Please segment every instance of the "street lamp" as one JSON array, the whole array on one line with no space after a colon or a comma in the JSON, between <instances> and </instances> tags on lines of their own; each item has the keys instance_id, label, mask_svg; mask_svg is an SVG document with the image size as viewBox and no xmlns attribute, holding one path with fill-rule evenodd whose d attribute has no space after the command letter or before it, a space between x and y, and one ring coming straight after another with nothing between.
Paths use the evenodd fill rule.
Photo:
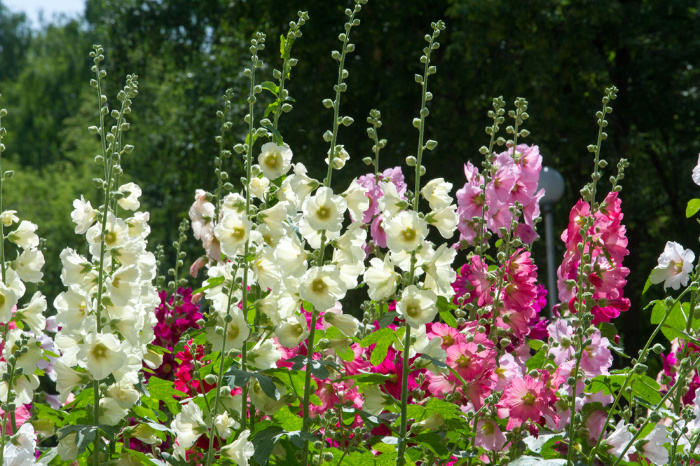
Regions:
<instances>
[{"instance_id":1,"label":"street lamp","mask_svg":"<svg viewBox=\"0 0 700 466\"><path fill-rule=\"evenodd\" d=\"M545 234L547 261L548 283L548 306L550 317L553 317L553 307L557 301L558 293L556 276L555 253L555 248L553 228L553 211L554 205L562 198L565 188L564 179L560 173L551 167L543 167L541 171L538 186L538 190L542 188L546 191L540 202L544 214L545 224Z\"/></svg>"}]
</instances>

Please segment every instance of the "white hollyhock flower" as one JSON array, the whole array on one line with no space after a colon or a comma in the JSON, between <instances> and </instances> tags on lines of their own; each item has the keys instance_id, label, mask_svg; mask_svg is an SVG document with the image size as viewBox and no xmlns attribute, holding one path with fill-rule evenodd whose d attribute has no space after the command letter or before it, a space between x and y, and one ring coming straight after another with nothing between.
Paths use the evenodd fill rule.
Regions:
<instances>
[{"instance_id":1,"label":"white hollyhock flower","mask_svg":"<svg viewBox=\"0 0 700 466\"><path fill-rule=\"evenodd\" d=\"M288 276L301 277L306 271L308 266L307 255L304 246L295 234L291 234L281 238L274 251L274 255L283 275Z\"/></svg>"},{"instance_id":2,"label":"white hollyhock flower","mask_svg":"<svg viewBox=\"0 0 700 466\"><path fill-rule=\"evenodd\" d=\"M280 202L268 209L258 212L258 219L263 221L266 226L270 229L271 234L277 238L281 237L285 232L285 226L284 221L287 217L287 202Z\"/></svg>"},{"instance_id":3,"label":"white hollyhock flower","mask_svg":"<svg viewBox=\"0 0 700 466\"><path fill-rule=\"evenodd\" d=\"M234 442L226 446L221 449L221 456L231 460L239 466L248 466L248 461L255 453L254 447L252 442L248 441L248 438L250 434L250 430L244 430Z\"/></svg>"},{"instance_id":4,"label":"white hollyhock flower","mask_svg":"<svg viewBox=\"0 0 700 466\"><path fill-rule=\"evenodd\" d=\"M288 201L289 215L294 215L299 207L301 206L308 195L319 186L318 181L311 178L307 175L307 170L303 164L299 163L294 165L294 173L286 178L282 183L280 189L277 193L278 198L282 201Z\"/></svg>"},{"instance_id":5,"label":"white hollyhock flower","mask_svg":"<svg viewBox=\"0 0 700 466\"><path fill-rule=\"evenodd\" d=\"M249 187L251 195L261 200L264 200L264 196L269 192L270 181L267 177L264 176L260 177L252 177Z\"/></svg>"},{"instance_id":6,"label":"white hollyhock flower","mask_svg":"<svg viewBox=\"0 0 700 466\"><path fill-rule=\"evenodd\" d=\"M15 291L5 285L4 283L0 282L0 323L8 323L12 317L12 311L13 307L17 304L18 298Z\"/></svg>"},{"instance_id":7,"label":"white hollyhock flower","mask_svg":"<svg viewBox=\"0 0 700 466\"><path fill-rule=\"evenodd\" d=\"M408 325L415 329L432 321L437 313L437 297L435 293L429 290L419 290L415 285L411 285L404 289L400 300L397 305L397 311L405 320Z\"/></svg>"},{"instance_id":8,"label":"white hollyhock flower","mask_svg":"<svg viewBox=\"0 0 700 466\"><path fill-rule=\"evenodd\" d=\"M71 285L68 290L60 293L54 301L54 306L58 312L56 318L57 323L65 329L79 328L91 309L91 304L84 291L76 285Z\"/></svg>"},{"instance_id":9,"label":"white hollyhock flower","mask_svg":"<svg viewBox=\"0 0 700 466\"><path fill-rule=\"evenodd\" d=\"M391 402L386 399L388 398L377 385L367 385L362 388L362 392L364 396L364 402L362 408L362 410L372 415L380 415L386 405L387 407Z\"/></svg>"},{"instance_id":10,"label":"white hollyhock flower","mask_svg":"<svg viewBox=\"0 0 700 466\"><path fill-rule=\"evenodd\" d=\"M227 412L222 413L215 418L214 424L219 435L224 439L228 439L232 433L232 429L236 429L239 427L239 423L234 419L229 416Z\"/></svg>"},{"instance_id":11,"label":"white hollyhock flower","mask_svg":"<svg viewBox=\"0 0 700 466\"><path fill-rule=\"evenodd\" d=\"M399 276L395 273L393 264L387 254L384 261L375 257L370 260L371 265L366 271L364 275L364 281L369 287L368 293L371 300L378 301L391 297L396 291Z\"/></svg>"},{"instance_id":12,"label":"white hollyhock flower","mask_svg":"<svg viewBox=\"0 0 700 466\"><path fill-rule=\"evenodd\" d=\"M394 216L404 209L407 204L405 200L401 198L394 183L388 180L382 180L381 185L381 189L384 195L379 199L378 204L380 209L383 213L385 218L389 218Z\"/></svg>"},{"instance_id":13,"label":"white hollyhock flower","mask_svg":"<svg viewBox=\"0 0 700 466\"><path fill-rule=\"evenodd\" d=\"M333 158L332 163L334 169L339 170L343 168L350 157L347 151L345 150L343 145L336 145ZM329 160L331 152L329 148L325 162L328 166Z\"/></svg>"},{"instance_id":14,"label":"white hollyhock flower","mask_svg":"<svg viewBox=\"0 0 700 466\"><path fill-rule=\"evenodd\" d=\"M334 306L335 302L343 298L346 293L346 286L340 277L340 271L338 267L333 265L319 267L314 267L308 270L301 279L301 283L299 289L299 294L302 299L311 303L317 311L324 311Z\"/></svg>"},{"instance_id":15,"label":"white hollyhock flower","mask_svg":"<svg viewBox=\"0 0 700 466\"><path fill-rule=\"evenodd\" d=\"M36 224L28 221L22 221L16 230L10 233L7 238L12 242L24 249L39 247L39 237L34 233L38 227Z\"/></svg>"},{"instance_id":16,"label":"white hollyhock flower","mask_svg":"<svg viewBox=\"0 0 700 466\"><path fill-rule=\"evenodd\" d=\"M154 428L147 424L140 424L132 431L131 435L136 438L145 443L151 445L155 444L158 439L156 432Z\"/></svg>"},{"instance_id":17,"label":"white hollyhock flower","mask_svg":"<svg viewBox=\"0 0 700 466\"><path fill-rule=\"evenodd\" d=\"M108 292L112 302L117 306L126 306L130 303L133 303L138 297L141 289L140 282L140 274L139 269L135 264L130 266L121 268L116 272L106 279L106 283Z\"/></svg>"},{"instance_id":18,"label":"white hollyhock flower","mask_svg":"<svg viewBox=\"0 0 700 466\"><path fill-rule=\"evenodd\" d=\"M291 167L291 160L293 155L291 149L287 146L279 146L273 142L265 143L261 148L261 153L258 157L258 161L265 177L271 180L274 180L286 174Z\"/></svg>"},{"instance_id":19,"label":"white hollyhock flower","mask_svg":"<svg viewBox=\"0 0 700 466\"><path fill-rule=\"evenodd\" d=\"M366 194L368 190L357 182L357 177L350 184L347 190L342 195L346 201L353 221L362 221L365 211L370 207L370 201Z\"/></svg>"},{"instance_id":20,"label":"white hollyhock flower","mask_svg":"<svg viewBox=\"0 0 700 466\"><path fill-rule=\"evenodd\" d=\"M427 236L428 232L427 224L425 220L420 218L417 212L411 211L403 211L383 222L383 226L387 236L387 245L392 252L404 251L409 252L415 251L421 244Z\"/></svg>"},{"instance_id":21,"label":"white hollyhock flower","mask_svg":"<svg viewBox=\"0 0 700 466\"><path fill-rule=\"evenodd\" d=\"M281 280L281 271L275 260L273 248L265 247L260 249L255 258L252 265L252 269L258 283L262 290L270 289L274 292L279 289L279 285Z\"/></svg>"},{"instance_id":22,"label":"white hollyhock flower","mask_svg":"<svg viewBox=\"0 0 700 466\"><path fill-rule=\"evenodd\" d=\"M223 198L222 210L224 214L229 211L234 211L242 215L246 210L246 202L245 197L238 193L230 193Z\"/></svg>"},{"instance_id":23,"label":"white hollyhock flower","mask_svg":"<svg viewBox=\"0 0 700 466\"><path fill-rule=\"evenodd\" d=\"M616 427L615 431L604 441L604 444L610 454L615 457L620 457L624 449L633 437L632 433L629 430L627 425L625 425L624 420L620 420ZM629 461L629 455L636 452L635 446L630 446L623 457L623 461Z\"/></svg>"},{"instance_id":24,"label":"white hollyhock flower","mask_svg":"<svg viewBox=\"0 0 700 466\"><path fill-rule=\"evenodd\" d=\"M330 309L323 315L324 322L325 322L335 327L343 334L348 337L354 337L357 333L359 329L359 321L351 315L341 313L343 311L333 312L335 309Z\"/></svg>"},{"instance_id":25,"label":"white hollyhock flower","mask_svg":"<svg viewBox=\"0 0 700 466\"><path fill-rule=\"evenodd\" d=\"M0 215L0 223L2 223L5 227L9 227L10 226L14 223L19 222L19 218L15 215L17 211L13 210L5 210L7 211L3 211Z\"/></svg>"},{"instance_id":26,"label":"white hollyhock flower","mask_svg":"<svg viewBox=\"0 0 700 466\"><path fill-rule=\"evenodd\" d=\"M15 318L26 323L35 334L40 335L42 334L46 325L46 319L43 315L47 308L47 304L45 296L41 292L37 291L32 297L29 303L23 308L17 311Z\"/></svg>"},{"instance_id":27,"label":"white hollyhock flower","mask_svg":"<svg viewBox=\"0 0 700 466\"><path fill-rule=\"evenodd\" d=\"M177 445L175 449L175 456L180 458L185 459L185 451L192 446L201 435L208 432L207 426L203 419L203 415L201 410L194 401L190 400L183 407L181 412L177 414L171 425L171 430L177 435Z\"/></svg>"},{"instance_id":28,"label":"white hollyhock flower","mask_svg":"<svg viewBox=\"0 0 700 466\"><path fill-rule=\"evenodd\" d=\"M54 361L53 366L57 376L56 378L57 390L59 391L59 395L58 399L61 403L65 403L72 391L78 386L90 382L86 374L80 373L63 363L62 358Z\"/></svg>"},{"instance_id":29,"label":"white hollyhock flower","mask_svg":"<svg viewBox=\"0 0 700 466\"><path fill-rule=\"evenodd\" d=\"M669 463L669 453L664 445L670 443L666 426L658 423L645 439L646 443L642 447L641 453L649 460L658 466L662 466Z\"/></svg>"},{"instance_id":30,"label":"white hollyhock flower","mask_svg":"<svg viewBox=\"0 0 700 466\"><path fill-rule=\"evenodd\" d=\"M453 204L438 210L431 211L425 218L426 222L436 227L443 238L448 239L453 236L459 221L459 217L456 212L456 206Z\"/></svg>"},{"instance_id":31,"label":"white hollyhock flower","mask_svg":"<svg viewBox=\"0 0 700 466\"><path fill-rule=\"evenodd\" d=\"M125 196L117 201L118 205L125 210L134 211L138 210L140 206L140 203L138 199L141 196L142 192L140 187L134 183L130 182L119 187L118 192Z\"/></svg>"},{"instance_id":32,"label":"white hollyhock flower","mask_svg":"<svg viewBox=\"0 0 700 466\"><path fill-rule=\"evenodd\" d=\"M28 404L33 402L34 391L39 387L39 380L37 376L32 374L31 375L23 374L23 375L15 379L12 389L16 395L16 402L22 404ZM7 399L8 393L8 382L0 382L0 399ZM7 373L7 366L5 362L0 362L0 373Z\"/></svg>"},{"instance_id":33,"label":"white hollyhock flower","mask_svg":"<svg viewBox=\"0 0 700 466\"><path fill-rule=\"evenodd\" d=\"M107 391L107 395L116 401L122 409L129 409L139 400L140 396L139 392L134 387L134 385L127 380L122 380L117 383L111 385Z\"/></svg>"},{"instance_id":34,"label":"white hollyhock flower","mask_svg":"<svg viewBox=\"0 0 700 466\"><path fill-rule=\"evenodd\" d=\"M107 251L122 246L129 238L128 226L125 221L115 216L112 212L108 212L105 233L105 246ZM101 243L102 224L98 222L87 230L86 237L90 246L90 253L95 257L100 257Z\"/></svg>"},{"instance_id":35,"label":"white hollyhock flower","mask_svg":"<svg viewBox=\"0 0 700 466\"><path fill-rule=\"evenodd\" d=\"M57 451L60 459L66 462L68 461L72 461L76 459L79 451L76 442L77 432L72 432L67 435L59 440L59 443L57 447Z\"/></svg>"},{"instance_id":36,"label":"white hollyhock flower","mask_svg":"<svg viewBox=\"0 0 700 466\"><path fill-rule=\"evenodd\" d=\"M302 217L298 222L299 232L306 241L306 243L314 249L318 249L321 247L322 233L325 230L317 230L312 227L306 218ZM325 238L326 240L325 245L337 239L340 235L340 231L333 232L329 231L325 231Z\"/></svg>"},{"instance_id":37,"label":"white hollyhock flower","mask_svg":"<svg viewBox=\"0 0 700 466\"><path fill-rule=\"evenodd\" d=\"M118 401L110 397L104 397L99 400L99 421L101 424L112 425L112 426L116 425L125 417L128 412L129 411L121 407Z\"/></svg>"},{"instance_id":38,"label":"white hollyhock flower","mask_svg":"<svg viewBox=\"0 0 700 466\"><path fill-rule=\"evenodd\" d=\"M233 320L226 325L225 342L225 347L227 351L234 349L241 349L250 332L249 326L242 312L236 308L231 310L230 314ZM215 327L207 327L208 341L212 343L215 351L221 351L224 340L221 336L216 334ZM217 320L217 327L224 328L224 323L223 316L220 315ZM220 314L224 314L222 311Z\"/></svg>"},{"instance_id":39,"label":"white hollyhock flower","mask_svg":"<svg viewBox=\"0 0 700 466\"><path fill-rule=\"evenodd\" d=\"M43 357L43 353L34 336L31 336L22 352L16 361L17 367L20 367L27 374L33 373L37 366L37 362ZM9 359L17 349L21 349L14 343L20 340L24 332L19 329L12 329L7 333L4 348L2 354L5 360Z\"/></svg>"},{"instance_id":40,"label":"white hollyhock flower","mask_svg":"<svg viewBox=\"0 0 700 466\"><path fill-rule=\"evenodd\" d=\"M92 264L84 257L71 248L66 248L61 252L60 257L62 264L62 268L61 279L63 283L67 287L74 284L78 285L82 285L92 270Z\"/></svg>"},{"instance_id":41,"label":"white hollyhock flower","mask_svg":"<svg viewBox=\"0 0 700 466\"><path fill-rule=\"evenodd\" d=\"M282 358L282 353L277 348L277 347L271 339L266 339L258 342L247 354L247 359L249 364L261 370L271 369L277 367L277 361Z\"/></svg>"},{"instance_id":42,"label":"white hollyhock flower","mask_svg":"<svg viewBox=\"0 0 700 466\"><path fill-rule=\"evenodd\" d=\"M115 335L111 334L101 334L89 333L85 339L85 343L80 345L80 349L77 355L79 365L84 368L92 375L95 380L101 380L122 368L127 363L127 357L120 347L119 341Z\"/></svg>"},{"instance_id":43,"label":"white hollyhock flower","mask_svg":"<svg viewBox=\"0 0 700 466\"><path fill-rule=\"evenodd\" d=\"M425 185L421 191L422 195L429 203L431 210L439 210L445 208L452 202L452 198L449 193L453 186L450 182L445 182L443 178L438 178L431 180Z\"/></svg>"},{"instance_id":44,"label":"white hollyhock flower","mask_svg":"<svg viewBox=\"0 0 700 466\"><path fill-rule=\"evenodd\" d=\"M698 185L700 185L700 155L699 153L698 163L692 172L692 178L694 182Z\"/></svg>"},{"instance_id":45,"label":"white hollyhock flower","mask_svg":"<svg viewBox=\"0 0 700 466\"><path fill-rule=\"evenodd\" d=\"M307 338L308 334L307 322L301 316L297 314L279 324L275 329L275 335L278 339L279 344L286 348L294 348L302 341Z\"/></svg>"},{"instance_id":46,"label":"white hollyhock flower","mask_svg":"<svg viewBox=\"0 0 700 466\"><path fill-rule=\"evenodd\" d=\"M37 436L31 423L26 422L18 429L16 437L6 443L3 453L3 466L26 466L38 464L35 456Z\"/></svg>"},{"instance_id":47,"label":"white hollyhock flower","mask_svg":"<svg viewBox=\"0 0 700 466\"><path fill-rule=\"evenodd\" d=\"M75 234L85 234L87 231L97 219L97 211L92 207L90 202L85 200L82 194L80 199L75 199L73 202L74 209L71 214L72 221L76 224L75 229Z\"/></svg>"},{"instance_id":48,"label":"white hollyhock flower","mask_svg":"<svg viewBox=\"0 0 700 466\"><path fill-rule=\"evenodd\" d=\"M431 259L425 266L426 271L425 286L439 295L450 299L454 294L454 290L451 285L456 279L456 272L452 269L452 264L456 256L456 250L448 247L443 242L439 247Z\"/></svg>"},{"instance_id":49,"label":"white hollyhock flower","mask_svg":"<svg viewBox=\"0 0 700 466\"><path fill-rule=\"evenodd\" d=\"M229 211L224 216L221 222L217 224L214 230L214 234L221 244L221 251L229 257L233 257L243 252L251 230L252 224L244 215L241 215L234 211Z\"/></svg>"},{"instance_id":50,"label":"white hollyhock flower","mask_svg":"<svg viewBox=\"0 0 700 466\"><path fill-rule=\"evenodd\" d=\"M324 230L332 232L339 232L341 228L343 219L343 215L347 209L347 201L338 195L334 195L332 189L326 187L322 187L317 190L315 195L306 199L303 204L303 209L304 217L312 228L317 231Z\"/></svg>"},{"instance_id":51,"label":"white hollyhock flower","mask_svg":"<svg viewBox=\"0 0 700 466\"><path fill-rule=\"evenodd\" d=\"M43 276L41 269L44 265L45 261L43 254L40 250L31 248L33 249L24 249L22 252L13 263L13 267L16 271L22 281L33 283L39 282Z\"/></svg>"},{"instance_id":52,"label":"white hollyhock flower","mask_svg":"<svg viewBox=\"0 0 700 466\"><path fill-rule=\"evenodd\" d=\"M151 229L148 223L150 219L150 212L135 212L132 217L128 218L126 222L128 226L128 233L130 237L137 237L145 239L150 233Z\"/></svg>"},{"instance_id":53,"label":"white hollyhock flower","mask_svg":"<svg viewBox=\"0 0 700 466\"><path fill-rule=\"evenodd\" d=\"M682 246L678 243L670 241L666 243L664 251L658 258L658 265L653 270L650 277L651 283L656 284L664 282L664 290L671 286L675 291L679 289L680 285L686 286L689 278L688 274L693 270L693 263L695 256L691 249L684 250Z\"/></svg>"}]
</instances>

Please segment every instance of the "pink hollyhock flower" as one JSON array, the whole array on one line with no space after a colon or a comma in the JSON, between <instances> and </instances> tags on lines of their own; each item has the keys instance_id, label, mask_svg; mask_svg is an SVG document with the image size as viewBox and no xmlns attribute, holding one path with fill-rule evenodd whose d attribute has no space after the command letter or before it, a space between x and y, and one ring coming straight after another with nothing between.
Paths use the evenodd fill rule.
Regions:
<instances>
[{"instance_id":1,"label":"pink hollyhock flower","mask_svg":"<svg viewBox=\"0 0 700 466\"><path fill-rule=\"evenodd\" d=\"M550 406L551 395L547 391L545 384L541 381L526 375L523 379L513 378L511 385L504 390L501 400L497 405L499 418L508 418L506 429L511 430L529 419L539 423L544 414L549 414L557 423L559 417Z\"/></svg>"},{"instance_id":2,"label":"pink hollyhock flower","mask_svg":"<svg viewBox=\"0 0 700 466\"><path fill-rule=\"evenodd\" d=\"M495 233L500 237L502 237L500 230L502 228L508 229L513 219L513 214L510 210L509 204L493 202L495 203L489 205L490 208L486 219L488 229Z\"/></svg>"},{"instance_id":3,"label":"pink hollyhock flower","mask_svg":"<svg viewBox=\"0 0 700 466\"><path fill-rule=\"evenodd\" d=\"M478 186L474 186L470 184L465 184L463 188L459 189L456 194L458 208L457 212L461 220L470 221L475 217L481 217L483 213L484 200L483 195L483 191Z\"/></svg>"},{"instance_id":4,"label":"pink hollyhock flower","mask_svg":"<svg viewBox=\"0 0 700 466\"><path fill-rule=\"evenodd\" d=\"M477 423L476 432L475 445L492 452L497 452L501 450L505 444L506 438L495 421L491 420L482 420Z\"/></svg>"},{"instance_id":5,"label":"pink hollyhock flower","mask_svg":"<svg viewBox=\"0 0 700 466\"><path fill-rule=\"evenodd\" d=\"M516 183L518 174L516 169L511 165L507 165L499 168L493 176L490 183L486 186L486 201L489 206L493 206L497 202L507 204L508 206L512 205L510 202L510 194Z\"/></svg>"},{"instance_id":6,"label":"pink hollyhock flower","mask_svg":"<svg viewBox=\"0 0 700 466\"><path fill-rule=\"evenodd\" d=\"M371 223L370 232L373 240L376 245L382 248L387 248L387 236L382 226L383 220L382 216L378 214Z\"/></svg>"},{"instance_id":7,"label":"pink hollyhock flower","mask_svg":"<svg viewBox=\"0 0 700 466\"><path fill-rule=\"evenodd\" d=\"M389 168L383 171L381 175L380 174L380 179L392 182L396 187L398 194L403 197L407 189L407 186L405 182L405 179L400 166L396 166L398 167Z\"/></svg>"},{"instance_id":8,"label":"pink hollyhock flower","mask_svg":"<svg viewBox=\"0 0 700 466\"><path fill-rule=\"evenodd\" d=\"M490 291L492 283L488 270L488 266L480 257L475 255L471 260L471 264L468 277L470 283L475 288L474 292L478 299L478 305L481 306L492 303L492 298L490 295Z\"/></svg>"},{"instance_id":9,"label":"pink hollyhock flower","mask_svg":"<svg viewBox=\"0 0 700 466\"><path fill-rule=\"evenodd\" d=\"M443 399L448 393L453 393L457 386L457 379L451 374L446 375L440 374L435 374L429 371L426 374L426 380L428 385L427 389L429 393L438 398Z\"/></svg>"},{"instance_id":10,"label":"pink hollyhock flower","mask_svg":"<svg viewBox=\"0 0 700 466\"><path fill-rule=\"evenodd\" d=\"M599 375L609 374L608 369L612 365L613 359L609 346L609 341L606 337L602 337L600 331L597 330L590 336L592 343L584 348L580 364L580 368L584 370L587 376L592 377Z\"/></svg>"},{"instance_id":11,"label":"pink hollyhock flower","mask_svg":"<svg viewBox=\"0 0 700 466\"><path fill-rule=\"evenodd\" d=\"M505 353L499 360L499 366L493 370L493 372L496 378L496 384L494 388L495 391L502 391L510 384L514 377L522 378L523 374L522 368L516 363L513 355L509 353Z\"/></svg>"},{"instance_id":12,"label":"pink hollyhock flower","mask_svg":"<svg viewBox=\"0 0 700 466\"><path fill-rule=\"evenodd\" d=\"M453 345L461 343L465 343L465 337L458 330L453 328L448 325L441 323L430 323L426 325L426 335L431 339L435 337L441 337L441 349L446 350Z\"/></svg>"},{"instance_id":13,"label":"pink hollyhock flower","mask_svg":"<svg viewBox=\"0 0 700 466\"><path fill-rule=\"evenodd\" d=\"M495 366L494 354L489 351L479 351L476 343L459 343L446 348L447 357L446 361L447 365L453 368L463 378L467 381L474 380L479 375Z\"/></svg>"},{"instance_id":14,"label":"pink hollyhock flower","mask_svg":"<svg viewBox=\"0 0 700 466\"><path fill-rule=\"evenodd\" d=\"M15 408L14 412L15 416L15 420L17 428L21 427L23 424L31 418L31 413L27 406L31 407L31 405L21 405L21 404ZM5 430L6 434L9 436L13 435L12 424L8 414ZM0 419L2 419L4 415L4 411L0 408Z\"/></svg>"}]
</instances>

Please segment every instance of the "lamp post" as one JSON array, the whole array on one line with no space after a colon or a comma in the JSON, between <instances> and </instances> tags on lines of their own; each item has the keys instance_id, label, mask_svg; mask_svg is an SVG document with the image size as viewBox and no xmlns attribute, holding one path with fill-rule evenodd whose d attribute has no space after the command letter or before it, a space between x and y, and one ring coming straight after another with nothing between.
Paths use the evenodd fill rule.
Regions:
<instances>
[{"instance_id":1,"label":"lamp post","mask_svg":"<svg viewBox=\"0 0 700 466\"><path fill-rule=\"evenodd\" d=\"M553 210L554 206L561 198L564 192L565 186L564 180L561 174L551 167L542 167L538 184L538 190L542 187L545 191L544 196L540 199L540 204L544 213L548 280L548 306L550 317L553 317L553 308L557 301L558 293L556 276L555 253L555 248L553 228Z\"/></svg>"}]
</instances>

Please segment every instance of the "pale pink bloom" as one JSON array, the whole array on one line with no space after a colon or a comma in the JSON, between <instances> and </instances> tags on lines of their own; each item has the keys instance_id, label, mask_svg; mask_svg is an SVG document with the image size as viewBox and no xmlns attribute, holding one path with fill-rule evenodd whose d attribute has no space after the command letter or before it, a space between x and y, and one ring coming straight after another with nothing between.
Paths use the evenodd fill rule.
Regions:
<instances>
[{"instance_id":1,"label":"pale pink bloom","mask_svg":"<svg viewBox=\"0 0 700 466\"><path fill-rule=\"evenodd\" d=\"M456 194L458 206L458 214L462 220L471 221L475 217L481 217L483 213L483 202L482 191L478 186L474 186L470 184L465 184L463 188L459 189Z\"/></svg>"},{"instance_id":2,"label":"pale pink bloom","mask_svg":"<svg viewBox=\"0 0 700 466\"><path fill-rule=\"evenodd\" d=\"M475 343L459 343L446 349L447 355L446 363L460 374L461 377L468 381L472 380L477 376L483 372L486 368L495 366L495 362L492 357L489 361L486 357L488 353L485 351L479 352Z\"/></svg>"},{"instance_id":3,"label":"pale pink bloom","mask_svg":"<svg viewBox=\"0 0 700 466\"><path fill-rule=\"evenodd\" d=\"M513 379L517 377L522 378L523 374L523 370L516 363L514 356L510 353L506 353L499 359L499 365L493 372L496 378L496 384L494 388L495 391L502 391L510 384Z\"/></svg>"},{"instance_id":4,"label":"pale pink bloom","mask_svg":"<svg viewBox=\"0 0 700 466\"><path fill-rule=\"evenodd\" d=\"M190 268L190 275L194 278L196 278L200 269L207 263L207 259L204 257L199 257L192 265Z\"/></svg>"},{"instance_id":5,"label":"pale pink bloom","mask_svg":"<svg viewBox=\"0 0 700 466\"><path fill-rule=\"evenodd\" d=\"M506 440L504 435L501 431L496 422L492 420L482 420L477 423L475 443L476 446L483 448L489 451L500 451L503 447Z\"/></svg>"},{"instance_id":6,"label":"pale pink bloom","mask_svg":"<svg viewBox=\"0 0 700 466\"><path fill-rule=\"evenodd\" d=\"M509 229L514 214L509 210L510 206L504 203L497 203L497 201L489 204L490 208L487 217L487 226L491 231L496 233L500 238L502 235L499 229L504 228Z\"/></svg>"},{"instance_id":7,"label":"pale pink bloom","mask_svg":"<svg viewBox=\"0 0 700 466\"><path fill-rule=\"evenodd\" d=\"M615 430L604 442L607 447L610 454L615 457L620 457L627 444L632 440L633 436L630 432L627 425L625 425L624 420L620 420ZM629 455L636 452L635 446L630 446L627 450L622 458L625 461L629 461Z\"/></svg>"},{"instance_id":8,"label":"pale pink bloom","mask_svg":"<svg viewBox=\"0 0 700 466\"><path fill-rule=\"evenodd\" d=\"M693 270L693 263L695 256L691 249L684 250L682 246L678 243L669 241L666 244L664 251L658 258L658 266L653 269L650 277L651 283L655 284L664 282L664 290L671 286L675 291L679 289L680 285L686 286L689 278L688 274Z\"/></svg>"},{"instance_id":9,"label":"pale pink bloom","mask_svg":"<svg viewBox=\"0 0 700 466\"><path fill-rule=\"evenodd\" d=\"M609 374L608 369L612 365L613 359L609 346L609 341L606 337L602 337L600 331L597 330L590 336L592 343L584 348L580 364L580 368L585 371L588 377L594 377L598 375L605 375Z\"/></svg>"},{"instance_id":10,"label":"pale pink bloom","mask_svg":"<svg viewBox=\"0 0 700 466\"><path fill-rule=\"evenodd\" d=\"M383 222L383 218L380 214L372 221L370 230L372 238L375 244L380 247L385 248L387 247L387 235L382 226Z\"/></svg>"},{"instance_id":11,"label":"pale pink bloom","mask_svg":"<svg viewBox=\"0 0 700 466\"><path fill-rule=\"evenodd\" d=\"M486 188L486 200L489 205L493 205L497 201L500 203L507 203L510 199L510 194L515 185L517 178L517 169L511 165L510 165L500 167L497 171Z\"/></svg>"}]
</instances>

